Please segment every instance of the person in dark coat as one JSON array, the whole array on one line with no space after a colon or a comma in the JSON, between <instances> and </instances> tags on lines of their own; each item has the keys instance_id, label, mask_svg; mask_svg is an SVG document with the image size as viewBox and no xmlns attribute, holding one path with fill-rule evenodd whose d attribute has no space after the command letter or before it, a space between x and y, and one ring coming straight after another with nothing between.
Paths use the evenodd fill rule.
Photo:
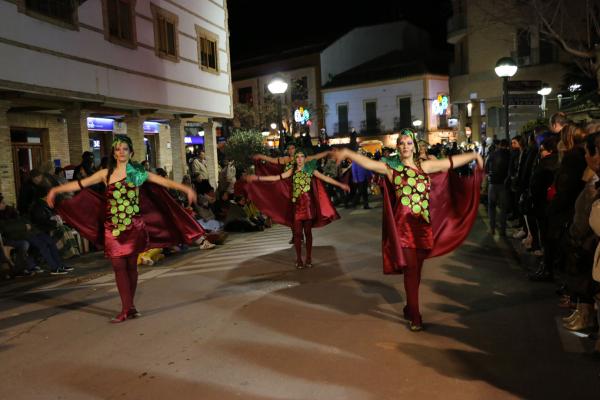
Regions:
<instances>
[{"instance_id":1,"label":"person in dark coat","mask_svg":"<svg viewBox=\"0 0 600 400\"><path fill-rule=\"evenodd\" d=\"M507 204L507 192L506 183L508 176L510 153L508 149L508 141L504 139L498 143L494 152L490 154L486 163L486 171L488 175L488 212L490 227L490 231L493 236L496 232L496 207L500 211L499 215L500 219L499 224L500 231L499 232L500 236L506 236Z\"/></svg>"}]
</instances>

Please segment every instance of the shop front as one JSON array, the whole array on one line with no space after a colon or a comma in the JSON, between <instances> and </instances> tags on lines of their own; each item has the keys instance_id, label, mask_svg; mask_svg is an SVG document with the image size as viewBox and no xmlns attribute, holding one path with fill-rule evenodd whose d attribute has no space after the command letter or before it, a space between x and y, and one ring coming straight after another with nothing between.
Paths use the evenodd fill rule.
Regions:
<instances>
[{"instance_id":1,"label":"shop front","mask_svg":"<svg viewBox=\"0 0 600 400\"><path fill-rule=\"evenodd\" d=\"M112 119L106 118L89 117L87 120L87 127L89 135L90 150L94 155L94 161L96 165L100 165L104 157L109 157L111 151L113 138L114 134L126 133L122 122L118 122ZM160 124L156 122L146 121L143 122L144 140L146 148L146 159L152 168L156 168L157 156L157 148L158 142L155 136L159 134Z\"/></svg>"}]
</instances>

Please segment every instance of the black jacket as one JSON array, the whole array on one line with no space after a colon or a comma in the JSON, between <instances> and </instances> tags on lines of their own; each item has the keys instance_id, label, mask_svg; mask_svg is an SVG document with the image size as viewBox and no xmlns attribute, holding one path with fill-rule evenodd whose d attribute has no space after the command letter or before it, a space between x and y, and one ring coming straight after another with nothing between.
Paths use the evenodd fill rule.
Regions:
<instances>
[{"instance_id":1,"label":"black jacket","mask_svg":"<svg viewBox=\"0 0 600 400\"><path fill-rule=\"evenodd\" d=\"M558 156L555 152L541 159L540 159L534 167L531 177L529 188L533 203L534 210L536 214L541 215L545 213L547 206L547 195L548 189L554 181L555 175L559 167Z\"/></svg>"},{"instance_id":2,"label":"black jacket","mask_svg":"<svg viewBox=\"0 0 600 400\"><path fill-rule=\"evenodd\" d=\"M510 153L508 149L499 148L494 151L489 157L487 161L486 167L486 171L488 174L489 184L504 184L508 176L509 166Z\"/></svg>"}]
</instances>

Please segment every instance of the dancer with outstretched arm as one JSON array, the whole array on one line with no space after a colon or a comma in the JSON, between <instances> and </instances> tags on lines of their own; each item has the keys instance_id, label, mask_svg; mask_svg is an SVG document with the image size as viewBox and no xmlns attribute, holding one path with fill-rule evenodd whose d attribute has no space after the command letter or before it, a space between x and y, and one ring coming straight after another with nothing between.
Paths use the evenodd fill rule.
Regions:
<instances>
[{"instance_id":1,"label":"dancer with outstretched arm","mask_svg":"<svg viewBox=\"0 0 600 400\"><path fill-rule=\"evenodd\" d=\"M204 240L204 230L170 195L164 188L179 190L187 195L190 204L196 201L196 193L188 187L144 170L143 166L130 162L134 152L131 139L124 135L116 135L113 141L111 155L107 169L103 169L86 178L52 188L47 197L48 204L53 208L55 196L59 193L81 191L71 199L63 201L56 206L58 214L84 237L96 245L104 247L105 256L111 260L122 305L121 312L110 321L116 323L141 316L134 304L138 276L137 269L137 260L138 254L149 248L168 247L182 243L190 243L201 244ZM107 186L104 195L85 188L102 182Z\"/></svg>"},{"instance_id":2,"label":"dancer with outstretched arm","mask_svg":"<svg viewBox=\"0 0 600 400\"><path fill-rule=\"evenodd\" d=\"M477 215L483 161L480 155L474 152L451 156L443 159L419 160L417 146L413 132L405 128L400 134L397 143L397 156L376 161L344 148L331 153L338 163L345 159L349 159L374 172L381 174L387 178L383 184L384 206L382 245L384 274L403 273L407 304L404 308L404 316L409 322L410 331L419 331L423 328L419 305L419 288L423 263L424 259L448 253L461 244L468 234ZM447 171L467 164L476 160L478 167L470 176L462 177Z\"/></svg>"},{"instance_id":3,"label":"dancer with outstretched arm","mask_svg":"<svg viewBox=\"0 0 600 400\"><path fill-rule=\"evenodd\" d=\"M287 155L276 157L272 157L262 154L255 154L251 157L255 162L255 172L257 176L273 175L277 175L286 171L294 167L295 162L296 146L294 143L290 143L286 148ZM329 151L323 152L307 156L305 160L306 163L326 157L329 153ZM292 237L289 242L290 244L294 244L294 230L292 226ZM303 241L303 236L301 236L299 240Z\"/></svg>"},{"instance_id":4,"label":"dancer with outstretched arm","mask_svg":"<svg viewBox=\"0 0 600 400\"><path fill-rule=\"evenodd\" d=\"M312 267L312 228L326 225L339 217L329 198L325 189L321 183L322 181L338 187L347 192L350 190L348 186L320 173L316 168L316 161L306 162L307 157L303 149L295 152L293 167L277 175L269 175L265 176L253 175L246 177L247 181L252 182L247 188L249 197L265 215L269 216L276 222L292 227L296 257L296 268ZM306 257L303 262L301 244L302 233L304 233L306 248Z\"/></svg>"}]
</instances>

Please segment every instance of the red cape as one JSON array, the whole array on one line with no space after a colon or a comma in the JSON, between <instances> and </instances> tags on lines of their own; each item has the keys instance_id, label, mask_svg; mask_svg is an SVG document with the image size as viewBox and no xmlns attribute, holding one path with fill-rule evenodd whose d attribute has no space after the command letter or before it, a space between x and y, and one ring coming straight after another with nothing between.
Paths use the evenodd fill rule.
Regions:
<instances>
[{"instance_id":1,"label":"red cape","mask_svg":"<svg viewBox=\"0 0 600 400\"><path fill-rule=\"evenodd\" d=\"M431 174L430 209L430 215L434 241L434 245L427 258L444 255L456 249L467 237L477 216L480 196L480 190L483 173L482 169L476 168L471 176L459 176L454 171ZM394 212L397 208L402 206L396 197L394 189L390 182L386 179L381 189L384 197L383 212L382 237L383 269L385 274L401 273L407 265L402 248L398 239L403 233L398 231L395 223Z\"/></svg>"},{"instance_id":2,"label":"red cape","mask_svg":"<svg viewBox=\"0 0 600 400\"><path fill-rule=\"evenodd\" d=\"M183 243L191 243L204 235L205 231L185 209L178 204L164 188L146 181L140 188L140 213L149 236L148 248L164 248ZM67 224L75 229L84 237L97 246L103 246L104 238L105 205L106 200L104 195L89 189L84 189L72 198L63 201L57 205L56 210L61 217Z\"/></svg>"},{"instance_id":3,"label":"red cape","mask_svg":"<svg viewBox=\"0 0 600 400\"><path fill-rule=\"evenodd\" d=\"M294 216L293 204L291 199L292 187L291 179L286 179L273 182L255 182L246 185L246 190L248 194L248 198L257 206L262 213L272 218L274 222L292 227L293 226ZM321 227L326 225L340 217L330 200L325 188L321 181L317 178L313 178L311 184L311 199L315 204L316 215L313 221L313 227ZM263 163L259 161L255 164L256 174L261 176L270 175L277 175L283 172L283 166L275 164Z\"/></svg>"}]
</instances>

